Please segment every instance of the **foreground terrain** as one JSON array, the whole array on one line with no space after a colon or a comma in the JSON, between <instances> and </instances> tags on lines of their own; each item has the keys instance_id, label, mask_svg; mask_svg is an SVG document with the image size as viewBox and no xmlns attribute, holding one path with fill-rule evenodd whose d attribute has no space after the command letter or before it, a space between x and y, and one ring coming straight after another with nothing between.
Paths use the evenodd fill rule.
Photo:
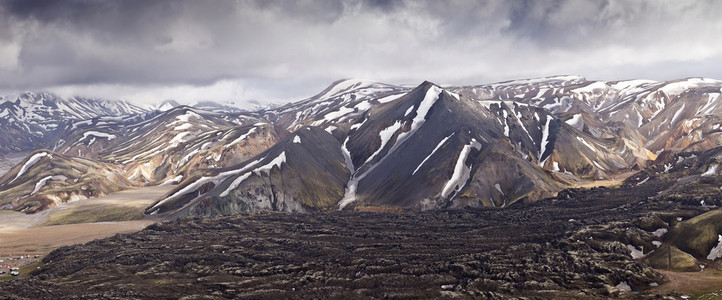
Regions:
<instances>
[{"instance_id":1,"label":"foreground terrain","mask_svg":"<svg viewBox=\"0 0 722 300\"><path fill-rule=\"evenodd\" d=\"M569 191L575 200L551 199L532 204L519 204L503 209L489 208L402 214L347 212L296 214L292 213L262 212L232 216L187 218L155 224L137 233L119 235L85 244L60 248L44 258L45 265L30 278L3 283L0 289L19 298L193 298L230 298L237 297L266 298L351 297L434 298L448 296L504 298L517 296L545 298L653 297L658 293L676 295L668 290L650 290L653 286L665 283L664 277L642 262L631 258L629 249L615 239L625 240L624 235L616 236L613 229L605 231L607 241L592 232L603 224L654 219L658 209L686 214L694 212L677 204L637 201L656 194L655 190L629 185L617 189L601 188ZM625 291L627 285L639 295Z\"/></svg>"},{"instance_id":2,"label":"foreground terrain","mask_svg":"<svg viewBox=\"0 0 722 300\"><path fill-rule=\"evenodd\" d=\"M722 266L713 255L719 225L722 176L714 173L722 156L722 147L701 153L689 153L672 156L628 178L618 186L568 189L551 198L532 203L517 203L504 208L481 208L398 213L381 213L350 211L296 213L278 212L257 212L226 216L181 218L154 224L139 232L118 235L80 245L62 247L48 254L30 277L1 283L2 297L18 299L141 298L325 298L373 297L380 298L433 298L459 296L463 298L501 298L520 297L561 299L614 298L656 298L663 295L676 297L715 292L715 275ZM680 275L679 271L695 271L703 276ZM664 258L668 250L672 251L672 266ZM657 270L674 270L666 277ZM705 279L703 283L690 285L698 279Z\"/></svg>"},{"instance_id":3,"label":"foreground terrain","mask_svg":"<svg viewBox=\"0 0 722 300\"><path fill-rule=\"evenodd\" d=\"M39 258L60 247L69 245L85 243L96 239L108 237L120 233L136 232L155 222L154 218L143 214L144 208L173 187L167 186L138 188L115 193L102 198L78 200L55 207L36 214L26 214L13 211L0 211L0 261L0 271L6 271L0 274L0 281L8 277L10 272L9 268L18 267L23 271L23 267L32 266ZM24 259L16 259L22 255Z\"/></svg>"}]
</instances>

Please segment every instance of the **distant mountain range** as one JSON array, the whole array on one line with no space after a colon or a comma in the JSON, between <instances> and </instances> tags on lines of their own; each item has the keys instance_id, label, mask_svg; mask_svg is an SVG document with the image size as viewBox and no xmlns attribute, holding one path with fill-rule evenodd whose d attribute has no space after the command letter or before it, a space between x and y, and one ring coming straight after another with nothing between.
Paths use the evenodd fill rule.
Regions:
<instances>
[{"instance_id":1,"label":"distant mountain range","mask_svg":"<svg viewBox=\"0 0 722 300\"><path fill-rule=\"evenodd\" d=\"M67 200L55 187L71 185L72 176L26 171L39 153L47 153L43 160L64 159L55 165L68 168L78 158L95 170L111 170L120 177L102 186L118 188L137 185L178 184L175 189L147 210L148 214L209 215L255 210L301 211L344 209L387 209L420 210L488 206L505 207L519 201L529 202L553 196L562 189L595 180L609 180L651 166L678 153L712 149L722 144L720 123L722 82L698 77L665 82L640 80L618 81L590 81L578 76L561 76L473 86L440 86L427 81L414 88L354 79L337 81L314 97L275 108L246 112L221 104L206 102L190 107L167 100L151 110L120 101L78 98L63 99L48 93L30 93L4 98L0 106L0 125L5 132L0 138L0 150L6 153L40 149L0 178L0 206L31 213ZM77 197L97 196L75 190Z\"/></svg>"}]
</instances>

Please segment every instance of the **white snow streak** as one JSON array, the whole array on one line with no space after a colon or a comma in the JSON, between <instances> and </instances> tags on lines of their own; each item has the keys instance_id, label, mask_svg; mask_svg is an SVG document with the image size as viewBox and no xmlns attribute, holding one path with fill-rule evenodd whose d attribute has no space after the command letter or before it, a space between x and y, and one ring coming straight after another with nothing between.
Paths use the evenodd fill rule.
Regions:
<instances>
[{"instance_id":1,"label":"white snow streak","mask_svg":"<svg viewBox=\"0 0 722 300\"><path fill-rule=\"evenodd\" d=\"M63 175L57 175L53 176L48 176L44 178L37 182L34 189L30 194L31 195L35 194L37 192L45 185L48 180L60 181L64 181L67 180L67 177Z\"/></svg>"},{"instance_id":2,"label":"white snow streak","mask_svg":"<svg viewBox=\"0 0 722 300\"><path fill-rule=\"evenodd\" d=\"M546 123L543 128L543 133L540 147L539 158L541 161L543 155L546 150L547 144L548 144L549 132L549 126L551 119L550 117L547 117Z\"/></svg>"},{"instance_id":3,"label":"white snow streak","mask_svg":"<svg viewBox=\"0 0 722 300\"><path fill-rule=\"evenodd\" d=\"M404 116L408 116L413 110L414 107L412 106L408 108L405 113Z\"/></svg>"},{"instance_id":4,"label":"white snow streak","mask_svg":"<svg viewBox=\"0 0 722 300\"><path fill-rule=\"evenodd\" d=\"M173 131L180 131L189 129L193 127L193 124L189 123L184 123L184 124L174 127Z\"/></svg>"},{"instance_id":5,"label":"white snow streak","mask_svg":"<svg viewBox=\"0 0 722 300\"><path fill-rule=\"evenodd\" d=\"M447 198L450 193L454 192L454 191L458 193L463 187L468 179L470 175L471 167L464 164L472 148L479 150L482 146L474 139L472 139L471 143L464 146L458 158L451 178L446 184L442 190L441 195L443 198Z\"/></svg>"},{"instance_id":6,"label":"white snow streak","mask_svg":"<svg viewBox=\"0 0 722 300\"><path fill-rule=\"evenodd\" d=\"M299 144L301 143L301 139L299 135L296 135L293 140L292 142L295 143L299 143Z\"/></svg>"},{"instance_id":7,"label":"white snow streak","mask_svg":"<svg viewBox=\"0 0 722 300\"><path fill-rule=\"evenodd\" d=\"M503 119L504 131L504 135L507 137L509 137L509 127L507 123L507 117L508 115L506 110L502 110L503 114Z\"/></svg>"},{"instance_id":8,"label":"white snow streak","mask_svg":"<svg viewBox=\"0 0 722 300\"><path fill-rule=\"evenodd\" d=\"M255 132L256 132L256 127L253 127L246 133L240 136L236 139L230 143L224 146L224 148L227 148L238 143L242 141L251 134Z\"/></svg>"},{"instance_id":9,"label":"white snow streak","mask_svg":"<svg viewBox=\"0 0 722 300\"><path fill-rule=\"evenodd\" d=\"M285 151L284 151L277 157L272 160L272 161L265 165L260 167L253 171L255 174L260 176L262 172L268 174L269 174L272 169L274 166L278 166L280 170L282 163L286 162L286 158Z\"/></svg>"},{"instance_id":10,"label":"white snow streak","mask_svg":"<svg viewBox=\"0 0 722 300\"><path fill-rule=\"evenodd\" d=\"M373 160L373 158L381 152L385 146L393 136L397 130L401 128L402 124L399 120L392 125L386 128L379 132L380 140L381 138L381 143L378 149L367 159L365 163L367 163Z\"/></svg>"},{"instance_id":11,"label":"white snow streak","mask_svg":"<svg viewBox=\"0 0 722 300\"><path fill-rule=\"evenodd\" d=\"M165 203L176 199L182 196L192 192L196 190L203 185L207 183L211 182L216 185L231 176L243 173L247 171L259 163L265 158L260 159L250 163L243 168L238 170L234 170L223 172L215 176L209 177L202 177L196 181L173 194L167 198L161 201L154 205L151 209L157 208Z\"/></svg>"},{"instance_id":12,"label":"white snow streak","mask_svg":"<svg viewBox=\"0 0 722 300\"><path fill-rule=\"evenodd\" d=\"M176 184L180 183L183 178L183 175L178 175L177 177L171 178L167 180L161 184L159 185L161 186L165 186L169 185Z\"/></svg>"},{"instance_id":13,"label":"white snow streak","mask_svg":"<svg viewBox=\"0 0 722 300\"><path fill-rule=\"evenodd\" d=\"M93 131L87 131L89 132L85 132L83 138L80 139L80 142L81 141L89 137L90 136L96 137L107 138L108 140L112 140L116 138L116 136L111 134L101 132Z\"/></svg>"},{"instance_id":14,"label":"white snow streak","mask_svg":"<svg viewBox=\"0 0 722 300\"><path fill-rule=\"evenodd\" d=\"M672 119L671 122L670 126L673 126L676 120L683 111L685 107L686 103L683 103L682 107L678 110L677 110Z\"/></svg>"},{"instance_id":15,"label":"white snow streak","mask_svg":"<svg viewBox=\"0 0 722 300\"><path fill-rule=\"evenodd\" d=\"M350 138L347 137L341 148L344 158L346 167L350 173L349 180L347 184L344 196L339 202L339 209L343 209L347 205L352 202L356 200L356 191L359 179L355 175L355 168L352 161L350 152L346 146Z\"/></svg>"},{"instance_id":16,"label":"white snow streak","mask_svg":"<svg viewBox=\"0 0 722 300\"><path fill-rule=\"evenodd\" d=\"M237 188L244 180L248 178L254 173L250 172L249 172L245 174L241 176L240 176L233 181L226 190L219 195L221 197L225 197L229 195L231 191Z\"/></svg>"},{"instance_id":17,"label":"white snow streak","mask_svg":"<svg viewBox=\"0 0 722 300\"><path fill-rule=\"evenodd\" d=\"M583 138L579 136L575 137L587 147L593 151L597 151L595 147L594 147L590 144Z\"/></svg>"},{"instance_id":18,"label":"white snow streak","mask_svg":"<svg viewBox=\"0 0 722 300\"><path fill-rule=\"evenodd\" d=\"M453 132L452 134L441 140L428 156L422 161L412 173L413 176L433 154L451 137L455 134Z\"/></svg>"},{"instance_id":19,"label":"white snow streak","mask_svg":"<svg viewBox=\"0 0 722 300\"><path fill-rule=\"evenodd\" d=\"M10 183L11 183L15 180L21 176L34 165L42 158L46 156L50 156L48 157L52 159L52 156L48 154L50 153L45 152L41 152L34 155L23 165L18 173L15 177Z\"/></svg>"},{"instance_id":20,"label":"white snow streak","mask_svg":"<svg viewBox=\"0 0 722 300\"><path fill-rule=\"evenodd\" d=\"M354 108L342 107L338 110L333 112L328 113L324 116L324 120L327 121L332 121L336 119L346 115L352 112L354 112Z\"/></svg>"}]
</instances>

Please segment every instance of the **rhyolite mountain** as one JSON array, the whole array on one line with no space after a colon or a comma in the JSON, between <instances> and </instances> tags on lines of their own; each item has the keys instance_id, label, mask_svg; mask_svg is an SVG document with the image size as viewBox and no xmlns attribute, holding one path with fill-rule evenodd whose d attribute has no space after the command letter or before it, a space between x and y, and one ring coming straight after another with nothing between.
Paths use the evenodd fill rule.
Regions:
<instances>
[{"instance_id":1,"label":"rhyolite mountain","mask_svg":"<svg viewBox=\"0 0 722 300\"><path fill-rule=\"evenodd\" d=\"M149 209L147 213L192 214L225 214L250 210L304 211L338 209L391 209L420 210L485 206L505 207L519 201L534 201L553 196L562 189L579 183L612 178L650 166L653 161L688 151L702 151L716 147L720 143L719 96L722 83L711 79L695 78L665 82L637 80L625 81L589 81L579 76L561 76L473 86L442 87L427 81L414 88L353 79L337 81L314 97L282 106L250 112L200 109L167 102L162 110L118 116L90 116L82 120L68 121L54 128L54 137L45 147L61 154L81 157L117 167L127 180L147 185L180 184Z\"/></svg>"},{"instance_id":2,"label":"rhyolite mountain","mask_svg":"<svg viewBox=\"0 0 722 300\"><path fill-rule=\"evenodd\" d=\"M122 169L114 165L80 157L69 156L45 150L40 150L32 153L24 160L5 174L0 177L0 209L15 210L32 213L70 201L104 196L110 193L133 187L141 186L138 182L127 179L122 173Z\"/></svg>"}]
</instances>

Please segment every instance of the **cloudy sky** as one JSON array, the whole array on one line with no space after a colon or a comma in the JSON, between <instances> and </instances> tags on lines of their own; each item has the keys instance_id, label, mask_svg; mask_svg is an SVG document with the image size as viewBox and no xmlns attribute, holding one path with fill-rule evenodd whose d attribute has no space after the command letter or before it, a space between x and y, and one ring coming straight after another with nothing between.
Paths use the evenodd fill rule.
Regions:
<instances>
[{"instance_id":1,"label":"cloudy sky","mask_svg":"<svg viewBox=\"0 0 722 300\"><path fill-rule=\"evenodd\" d=\"M418 1L352 0L348 1L274 0L241 1L152 0L103 1L87 0L0 0L0 93L12 93L25 90L49 90L65 95L77 95L127 99L140 104L172 99L187 103L200 100L233 101L241 105L299 100L317 93L336 79L358 77L398 84L417 84L427 79L442 84L480 84L512 79L576 73L588 78L609 80L635 78L662 80L698 76L722 79L722 1L633 1L540 0L536 1Z\"/></svg>"}]
</instances>

